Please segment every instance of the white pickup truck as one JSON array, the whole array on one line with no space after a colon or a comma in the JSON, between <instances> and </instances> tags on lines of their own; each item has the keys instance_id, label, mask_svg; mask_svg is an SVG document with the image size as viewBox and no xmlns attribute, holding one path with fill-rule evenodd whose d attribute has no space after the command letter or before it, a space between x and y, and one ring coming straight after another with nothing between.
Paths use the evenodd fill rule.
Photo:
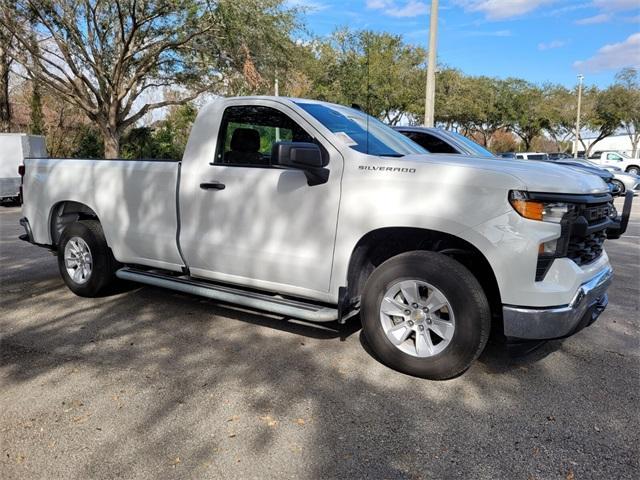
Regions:
<instances>
[{"instance_id":1,"label":"white pickup truck","mask_svg":"<svg viewBox=\"0 0 640 480\"><path fill-rule=\"evenodd\" d=\"M398 370L431 379L447 379L464 371L482 353L492 326L511 339L547 339L567 336L592 323L605 308L612 271L603 243L614 216L611 196L600 178L544 163L430 154L401 134L357 110L323 102L277 97L221 98L201 110L195 122L182 161L147 161L60 159L28 159L23 180L25 240L57 251L60 273L75 294L92 297L118 278L181 291L229 303L313 322L343 321L359 313L366 339L381 361Z\"/></svg>"},{"instance_id":2,"label":"white pickup truck","mask_svg":"<svg viewBox=\"0 0 640 480\"><path fill-rule=\"evenodd\" d=\"M615 166L628 173L635 175L640 175L640 159L630 157L620 152L614 151L595 151L589 158L589 160L602 166Z\"/></svg>"}]
</instances>

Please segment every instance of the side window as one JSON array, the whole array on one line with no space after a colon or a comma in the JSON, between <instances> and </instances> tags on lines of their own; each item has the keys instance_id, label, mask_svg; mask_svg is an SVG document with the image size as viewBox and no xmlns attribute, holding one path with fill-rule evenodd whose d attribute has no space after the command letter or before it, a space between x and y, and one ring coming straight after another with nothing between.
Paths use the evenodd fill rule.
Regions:
<instances>
[{"instance_id":1,"label":"side window","mask_svg":"<svg viewBox=\"0 0 640 480\"><path fill-rule=\"evenodd\" d=\"M273 108L261 106L232 106L225 110L220 127L214 164L220 164L265 167L271 166L271 152L274 142L283 141L313 142L312 137L308 134L295 122L285 114Z\"/></svg>"},{"instance_id":2,"label":"side window","mask_svg":"<svg viewBox=\"0 0 640 480\"><path fill-rule=\"evenodd\" d=\"M417 143L429 152L434 153L455 154L459 153L456 149L437 137L423 132L410 132L408 135L410 139Z\"/></svg>"},{"instance_id":3,"label":"side window","mask_svg":"<svg viewBox=\"0 0 640 480\"><path fill-rule=\"evenodd\" d=\"M525 159L525 157L523 155L519 154L517 154L516 157L516 159Z\"/></svg>"},{"instance_id":4,"label":"side window","mask_svg":"<svg viewBox=\"0 0 640 480\"><path fill-rule=\"evenodd\" d=\"M607 153L607 160L611 160L618 161L624 160L618 155L613 153L609 153L608 155Z\"/></svg>"}]
</instances>

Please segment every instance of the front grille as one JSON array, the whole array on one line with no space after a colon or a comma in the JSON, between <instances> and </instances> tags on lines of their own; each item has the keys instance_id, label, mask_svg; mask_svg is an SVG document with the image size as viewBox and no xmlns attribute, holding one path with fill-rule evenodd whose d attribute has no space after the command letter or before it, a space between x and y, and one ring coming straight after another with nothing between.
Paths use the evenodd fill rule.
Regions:
<instances>
[{"instance_id":1,"label":"front grille","mask_svg":"<svg viewBox=\"0 0 640 480\"><path fill-rule=\"evenodd\" d=\"M613 206L611 203L602 203L602 204L587 206L589 205L580 204L576 205L575 216L584 216L589 225L597 224L604 220L608 219L612 212Z\"/></svg>"},{"instance_id":2,"label":"front grille","mask_svg":"<svg viewBox=\"0 0 640 480\"><path fill-rule=\"evenodd\" d=\"M601 230L601 231L589 234L584 237L577 237L571 236L569 242L567 252L567 257L574 261L578 266L590 263L599 258L603 251L603 247L606 236L606 230Z\"/></svg>"},{"instance_id":3,"label":"front grille","mask_svg":"<svg viewBox=\"0 0 640 480\"><path fill-rule=\"evenodd\" d=\"M555 254L541 253L537 259L535 281L543 281L552 264L556 258L568 258L578 265L583 266L595 261L602 255L604 242L607 237L607 229L611 224L611 218L616 216L616 211L609 195L583 196L579 199L566 195L535 194L542 200L549 202L565 202L572 206L568 213L563 218L561 224L561 235L558 240Z\"/></svg>"},{"instance_id":4,"label":"front grille","mask_svg":"<svg viewBox=\"0 0 640 480\"><path fill-rule=\"evenodd\" d=\"M612 203L605 202L593 205L585 204L576 204L568 219L569 223L568 231L570 232L567 244L567 249L566 256L580 266L588 264L598 259L603 251L603 247L606 236L606 229L610 224L609 219L615 213L615 209Z\"/></svg>"}]
</instances>

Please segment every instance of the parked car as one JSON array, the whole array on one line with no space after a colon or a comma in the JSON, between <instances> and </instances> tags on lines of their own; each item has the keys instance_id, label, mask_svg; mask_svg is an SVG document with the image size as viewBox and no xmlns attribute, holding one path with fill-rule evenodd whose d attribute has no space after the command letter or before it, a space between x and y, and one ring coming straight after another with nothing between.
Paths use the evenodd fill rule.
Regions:
<instances>
[{"instance_id":1,"label":"parked car","mask_svg":"<svg viewBox=\"0 0 640 480\"><path fill-rule=\"evenodd\" d=\"M619 193L617 194L622 195L629 191L640 191L640 176L624 172L621 168L608 165L602 166L588 160L580 159L562 159L557 162L560 163L590 168L597 168L609 172L614 177L609 181L616 186Z\"/></svg>"},{"instance_id":2,"label":"parked car","mask_svg":"<svg viewBox=\"0 0 640 480\"><path fill-rule=\"evenodd\" d=\"M587 163L583 160L579 159L561 159L557 160L543 160L550 162L567 166L575 170L578 169L584 172L590 173L599 176L608 185L610 192L613 196L619 196L624 193L617 182L614 182L614 174L611 172L596 165Z\"/></svg>"},{"instance_id":3,"label":"parked car","mask_svg":"<svg viewBox=\"0 0 640 480\"><path fill-rule=\"evenodd\" d=\"M494 154L477 143L458 133L440 128L414 127L401 126L393 128L421 146L431 153L454 154L459 154L471 156L495 158Z\"/></svg>"},{"instance_id":4,"label":"parked car","mask_svg":"<svg viewBox=\"0 0 640 480\"><path fill-rule=\"evenodd\" d=\"M23 163L25 157L47 157L45 141L44 137L40 136L30 135L15 133L0 133L0 202L15 202L19 201L20 191L20 181L19 168Z\"/></svg>"},{"instance_id":5,"label":"parked car","mask_svg":"<svg viewBox=\"0 0 640 480\"><path fill-rule=\"evenodd\" d=\"M549 153L547 154L549 159L552 160L568 159L573 158L573 156L567 153L563 152L552 152L554 153Z\"/></svg>"},{"instance_id":6,"label":"parked car","mask_svg":"<svg viewBox=\"0 0 640 480\"><path fill-rule=\"evenodd\" d=\"M640 159L628 157L626 154L614 151L597 151L589 156L589 160L601 166L615 166L620 168L626 172L635 175L640 175Z\"/></svg>"},{"instance_id":7,"label":"parked car","mask_svg":"<svg viewBox=\"0 0 640 480\"><path fill-rule=\"evenodd\" d=\"M604 246L608 227L613 225L612 197L601 178L578 172L566 176L566 167L542 162L507 162L499 158L428 154L422 147L361 111L324 102L278 97L219 98L199 111L181 162L71 159L29 159L25 160L23 217L24 239L57 252L59 270L68 287L79 296L97 297L117 278L207 297L219 301L309 321L343 321L359 313L367 343L379 359L399 371L432 379L450 378L463 372L483 351L495 316L507 339L546 339L568 336L594 322L607 305L612 271Z\"/></svg>"}]
</instances>

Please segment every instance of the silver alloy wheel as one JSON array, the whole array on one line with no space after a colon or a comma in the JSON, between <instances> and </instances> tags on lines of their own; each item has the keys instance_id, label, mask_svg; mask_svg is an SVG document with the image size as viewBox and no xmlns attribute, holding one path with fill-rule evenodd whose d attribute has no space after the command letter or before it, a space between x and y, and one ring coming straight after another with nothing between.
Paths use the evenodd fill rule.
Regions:
<instances>
[{"instance_id":1,"label":"silver alloy wheel","mask_svg":"<svg viewBox=\"0 0 640 480\"><path fill-rule=\"evenodd\" d=\"M625 193L626 189L625 184L621 181L616 179L612 179L612 183L618 186L618 195L621 195Z\"/></svg>"},{"instance_id":2,"label":"silver alloy wheel","mask_svg":"<svg viewBox=\"0 0 640 480\"><path fill-rule=\"evenodd\" d=\"M453 310L449 302L442 292L428 283L420 280L404 280L393 285L385 292L380 307L380 320L384 331L387 337L398 349L410 355L423 358L435 356L441 352L451 343L455 330L455 320Z\"/></svg>"},{"instance_id":3,"label":"silver alloy wheel","mask_svg":"<svg viewBox=\"0 0 640 480\"><path fill-rule=\"evenodd\" d=\"M86 242L81 237L73 237L65 244L64 255L64 260L67 273L74 283L81 285L86 283L91 276L93 264L92 256L89 248Z\"/></svg>"}]
</instances>

